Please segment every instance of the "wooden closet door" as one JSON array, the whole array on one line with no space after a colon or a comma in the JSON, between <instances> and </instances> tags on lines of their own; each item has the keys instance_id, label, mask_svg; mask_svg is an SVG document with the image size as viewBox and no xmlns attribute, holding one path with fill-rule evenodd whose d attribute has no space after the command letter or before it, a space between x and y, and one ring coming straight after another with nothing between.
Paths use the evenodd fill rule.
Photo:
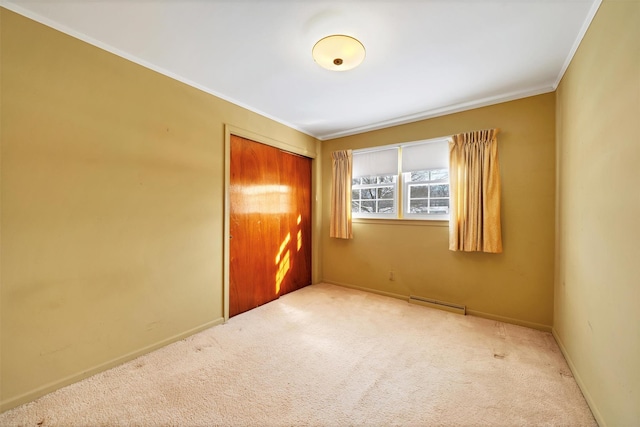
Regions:
<instances>
[{"instance_id":1,"label":"wooden closet door","mask_svg":"<svg viewBox=\"0 0 640 427\"><path fill-rule=\"evenodd\" d=\"M311 260L310 223L311 159L284 152L279 149L232 135L230 154L230 217L229 313L230 317L271 301L283 294L307 285L311 283Z\"/></svg>"},{"instance_id":2,"label":"wooden closet door","mask_svg":"<svg viewBox=\"0 0 640 427\"><path fill-rule=\"evenodd\" d=\"M280 294L291 292L311 284L311 159L287 153L283 153L283 167L281 175L281 183L291 189L292 197L296 202L289 211L282 218L281 227L285 228L283 235L286 231L285 239L290 239L284 254L288 259L282 266L283 275L280 287Z\"/></svg>"}]
</instances>

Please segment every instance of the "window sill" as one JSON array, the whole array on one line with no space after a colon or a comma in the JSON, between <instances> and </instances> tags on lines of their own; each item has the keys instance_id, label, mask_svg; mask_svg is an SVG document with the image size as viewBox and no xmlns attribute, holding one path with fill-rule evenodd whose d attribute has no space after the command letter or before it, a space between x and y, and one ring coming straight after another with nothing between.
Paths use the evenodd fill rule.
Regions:
<instances>
[{"instance_id":1,"label":"window sill","mask_svg":"<svg viewBox=\"0 0 640 427\"><path fill-rule=\"evenodd\" d=\"M449 227L449 220L424 220L420 219L388 218L352 218L352 222L356 224L368 224L391 225L401 225L420 226L443 227Z\"/></svg>"}]
</instances>

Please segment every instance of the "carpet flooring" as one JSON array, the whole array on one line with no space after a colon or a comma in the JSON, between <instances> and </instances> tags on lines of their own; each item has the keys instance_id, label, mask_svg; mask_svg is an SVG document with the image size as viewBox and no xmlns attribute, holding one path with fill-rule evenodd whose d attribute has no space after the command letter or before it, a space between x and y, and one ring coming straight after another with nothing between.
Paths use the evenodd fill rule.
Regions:
<instances>
[{"instance_id":1,"label":"carpet flooring","mask_svg":"<svg viewBox=\"0 0 640 427\"><path fill-rule=\"evenodd\" d=\"M344 426L349 425L398 426L593 426L597 425L552 335L548 333L494 321L445 312L370 293L324 284L310 286L246 313L237 316L220 325L59 390L0 415L0 426Z\"/></svg>"}]
</instances>

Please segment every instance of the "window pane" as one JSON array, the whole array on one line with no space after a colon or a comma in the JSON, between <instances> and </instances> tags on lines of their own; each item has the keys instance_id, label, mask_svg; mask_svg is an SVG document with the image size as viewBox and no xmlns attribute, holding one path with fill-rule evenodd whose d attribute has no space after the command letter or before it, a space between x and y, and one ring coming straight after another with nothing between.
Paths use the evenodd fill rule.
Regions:
<instances>
[{"instance_id":1,"label":"window pane","mask_svg":"<svg viewBox=\"0 0 640 427\"><path fill-rule=\"evenodd\" d=\"M449 214L449 199L430 199L430 207L428 213L431 214Z\"/></svg>"},{"instance_id":2,"label":"window pane","mask_svg":"<svg viewBox=\"0 0 640 427\"><path fill-rule=\"evenodd\" d=\"M422 213L427 213L428 211L428 200L411 200L409 206L409 212L417 214Z\"/></svg>"},{"instance_id":3,"label":"window pane","mask_svg":"<svg viewBox=\"0 0 640 427\"><path fill-rule=\"evenodd\" d=\"M376 189L374 188L366 188L360 190L361 195L361 199L375 199L376 191Z\"/></svg>"},{"instance_id":4,"label":"window pane","mask_svg":"<svg viewBox=\"0 0 640 427\"><path fill-rule=\"evenodd\" d=\"M378 197L380 199L393 199L394 195L393 187L381 187L377 189Z\"/></svg>"},{"instance_id":5,"label":"window pane","mask_svg":"<svg viewBox=\"0 0 640 427\"><path fill-rule=\"evenodd\" d=\"M361 203L361 212L375 212L376 204L376 202L374 201L364 201L362 202Z\"/></svg>"},{"instance_id":6,"label":"window pane","mask_svg":"<svg viewBox=\"0 0 640 427\"><path fill-rule=\"evenodd\" d=\"M431 173L431 180L448 180L449 176L449 174L448 169L440 169L436 170L432 170Z\"/></svg>"},{"instance_id":7,"label":"window pane","mask_svg":"<svg viewBox=\"0 0 640 427\"><path fill-rule=\"evenodd\" d=\"M433 197L449 197L449 185L434 185L432 186L431 187L431 192L430 196Z\"/></svg>"},{"instance_id":8,"label":"window pane","mask_svg":"<svg viewBox=\"0 0 640 427\"><path fill-rule=\"evenodd\" d=\"M389 175L387 176L381 176L377 177L378 179L378 183L391 183L395 182L396 175Z\"/></svg>"},{"instance_id":9,"label":"window pane","mask_svg":"<svg viewBox=\"0 0 640 427\"><path fill-rule=\"evenodd\" d=\"M430 206L433 207L449 207L449 199L431 199L430 202Z\"/></svg>"},{"instance_id":10,"label":"window pane","mask_svg":"<svg viewBox=\"0 0 640 427\"><path fill-rule=\"evenodd\" d=\"M377 182L377 177L375 176L371 177L361 177L361 181L363 185L370 184L376 184Z\"/></svg>"},{"instance_id":11,"label":"window pane","mask_svg":"<svg viewBox=\"0 0 640 427\"><path fill-rule=\"evenodd\" d=\"M360 202L356 201L352 201L352 212L359 212L360 206Z\"/></svg>"},{"instance_id":12,"label":"window pane","mask_svg":"<svg viewBox=\"0 0 640 427\"><path fill-rule=\"evenodd\" d=\"M358 189L352 189L352 200L359 200L360 198L360 190Z\"/></svg>"},{"instance_id":13,"label":"window pane","mask_svg":"<svg viewBox=\"0 0 640 427\"><path fill-rule=\"evenodd\" d=\"M410 181L425 181L429 180L429 172L427 171L416 171L410 173Z\"/></svg>"},{"instance_id":14,"label":"window pane","mask_svg":"<svg viewBox=\"0 0 640 427\"><path fill-rule=\"evenodd\" d=\"M393 200L383 200L379 202L378 207L378 212L383 213L393 213L395 212Z\"/></svg>"},{"instance_id":15,"label":"window pane","mask_svg":"<svg viewBox=\"0 0 640 427\"><path fill-rule=\"evenodd\" d=\"M419 198L425 198L429 197L429 190L428 185L413 185L409 187L409 197L410 199Z\"/></svg>"},{"instance_id":16,"label":"window pane","mask_svg":"<svg viewBox=\"0 0 640 427\"><path fill-rule=\"evenodd\" d=\"M446 199L432 199L430 200L430 204L429 213L432 214L448 214L449 212L449 200L448 198Z\"/></svg>"}]
</instances>

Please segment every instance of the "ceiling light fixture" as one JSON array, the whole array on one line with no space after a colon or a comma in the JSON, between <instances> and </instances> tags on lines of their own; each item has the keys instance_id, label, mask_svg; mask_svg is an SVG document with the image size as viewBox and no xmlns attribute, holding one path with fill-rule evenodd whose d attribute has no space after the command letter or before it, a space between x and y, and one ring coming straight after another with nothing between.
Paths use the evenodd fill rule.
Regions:
<instances>
[{"instance_id":1,"label":"ceiling light fixture","mask_svg":"<svg viewBox=\"0 0 640 427\"><path fill-rule=\"evenodd\" d=\"M336 71L346 71L354 68L361 64L365 57L365 49L361 42L352 37L344 35L332 35L321 39L314 46L312 50L312 55L316 63L329 70Z\"/></svg>"}]
</instances>

